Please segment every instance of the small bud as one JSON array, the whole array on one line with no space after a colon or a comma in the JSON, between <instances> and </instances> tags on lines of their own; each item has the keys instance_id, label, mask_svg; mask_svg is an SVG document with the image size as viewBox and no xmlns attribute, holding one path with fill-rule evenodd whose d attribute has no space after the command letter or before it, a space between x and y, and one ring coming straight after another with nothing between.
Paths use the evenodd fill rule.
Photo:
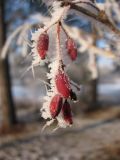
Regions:
<instances>
[{"instance_id":1,"label":"small bud","mask_svg":"<svg viewBox=\"0 0 120 160\"><path fill-rule=\"evenodd\" d=\"M65 101L62 108L63 117L66 123L71 124L73 124L72 116L71 107L67 100L65 100Z\"/></svg>"},{"instance_id":2,"label":"small bud","mask_svg":"<svg viewBox=\"0 0 120 160\"><path fill-rule=\"evenodd\" d=\"M70 92L70 96L71 100L76 101L77 101L77 97L75 93L71 90Z\"/></svg>"},{"instance_id":3,"label":"small bud","mask_svg":"<svg viewBox=\"0 0 120 160\"><path fill-rule=\"evenodd\" d=\"M54 96L51 101L50 106L50 111L52 118L56 118L60 112L63 104L63 100L61 96L57 94L57 95Z\"/></svg>"},{"instance_id":4,"label":"small bud","mask_svg":"<svg viewBox=\"0 0 120 160\"><path fill-rule=\"evenodd\" d=\"M37 50L41 58L41 59L45 59L46 55L47 50L48 52L49 42L49 37L47 33L44 33L40 35L39 38L39 39L37 43Z\"/></svg>"}]
</instances>

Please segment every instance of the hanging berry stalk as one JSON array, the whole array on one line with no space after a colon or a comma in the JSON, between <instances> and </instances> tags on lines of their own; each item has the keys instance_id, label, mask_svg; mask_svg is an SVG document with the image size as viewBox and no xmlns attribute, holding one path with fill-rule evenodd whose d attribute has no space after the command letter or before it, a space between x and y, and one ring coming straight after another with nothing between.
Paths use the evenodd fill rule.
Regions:
<instances>
[{"instance_id":1,"label":"hanging berry stalk","mask_svg":"<svg viewBox=\"0 0 120 160\"><path fill-rule=\"evenodd\" d=\"M61 55L61 50L60 41L61 25L59 22L57 25L57 31L56 44L58 45L56 45L58 60L59 65L57 75L56 73L55 80L55 84L58 92L61 96L65 98L69 98L70 94L70 84L67 76L64 71L63 63Z\"/></svg>"},{"instance_id":2,"label":"hanging berry stalk","mask_svg":"<svg viewBox=\"0 0 120 160\"><path fill-rule=\"evenodd\" d=\"M34 42L32 50L34 54L33 59L34 57L34 64L39 63L40 63L41 58L43 61L46 57L47 51L49 51L49 36L47 33L52 26L55 25L56 29L56 53L55 58L54 58L50 61L51 63L49 64L50 72L47 76L50 81L50 88L47 92L47 96L45 97L45 101L41 109L41 114L44 119L48 120L43 128L44 130L46 126L47 126L51 125L56 119L58 123L58 127L62 127L64 128L71 125L73 123L72 118L71 108L69 102L68 104L68 100L70 100L77 101L77 97L75 93L71 88L72 86L68 77L65 71L66 69L67 64L64 62L64 58L62 54L61 39L61 30L64 28L61 26L61 22L63 18L63 15L68 11L69 7L70 6L65 6L63 9L62 6L60 11L56 11L59 16L59 19L54 20L46 24L48 25L41 29L39 29L38 35L37 33L33 34L33 38ZM77 50L75 44L73 40L69 38L66 45L69 54L72 60L75 60L77 56ZM54 18L56 18L56 14L54 14Z\"/></svg>"}]
</instances>

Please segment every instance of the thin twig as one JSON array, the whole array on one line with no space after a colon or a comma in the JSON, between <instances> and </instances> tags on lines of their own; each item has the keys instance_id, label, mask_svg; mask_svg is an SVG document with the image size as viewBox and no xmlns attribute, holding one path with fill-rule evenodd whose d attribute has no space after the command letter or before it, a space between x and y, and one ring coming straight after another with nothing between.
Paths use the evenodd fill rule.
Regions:
<instances>
[{"instance_id":1,"label":"thin twig","mask_svg":"<svg viewBox=\"0 0 120 160\"><path fill-rule=\"evenodd\" d=\"M106 14L103 10L99 11L99 13L100 14L96 15L93 13L92 13L88 10L87 10L84 8L80 6L78 6L72 3L70 3L71 9L73 9L78 11L96 20L99 22L103 23L105 25L109 28L115 33L120 35L120 30L117 29L108 18Z\"/></svg>"},{"instance_id":2,"label":"thin twig","mask_svg":"<svg viewBox=\"0 0 120 160\"><path fill-rule=\"evenodd\" d=\"M112 25L112 23L109 19L105 12L106 11L100 10L98 9L99 14L97 15L96 15L88 10L87 10L81 6L79 6L72 2L68 0L58 0L56 1L61 1L63 6L65 6L70 5L71 9L73 9L82 13L85 14L85 15L90 17L96 20L97 21L102 23L110 29L116 34L118 34L120 37L120 30L115 27L113 23Z\"/></svg>"}]
</instances>

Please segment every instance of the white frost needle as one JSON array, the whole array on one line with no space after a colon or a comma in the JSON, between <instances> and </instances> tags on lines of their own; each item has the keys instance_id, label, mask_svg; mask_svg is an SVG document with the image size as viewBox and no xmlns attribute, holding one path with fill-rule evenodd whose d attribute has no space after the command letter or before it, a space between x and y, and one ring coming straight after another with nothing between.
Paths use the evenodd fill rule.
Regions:
<instances>
[{"instance_id":1,"label":"white frost needle","mask_svg":"<svg viewBox=\"0 0 120 160\"><path fill-rule=\"evenodd\" d=\"M53 134L54 133L60 128L59 124L55 129L53 129L51 133Z\"/></svg>"},{"instance_id":2,"label":"white frost needle","mask_svg":"<svg viewBox=\"0 0 120 160\"><path fill-rule=\"evenodd\" d=\"M46 123L41 130L41 133L43 133L43 132L46 128L47 127L51 125L54 121L54 119L51 120L47 122Z\"/></svg>"},{"instance_id":3,"label":"white frost needle","mask_svg":"<svg viewBox=\"0 0 120 160\"><path fill-rule=\"evenodd\" d=\"M28 71L30 71L32 68L30 65L22 74L20 77L22 79Z\"/></svg>"},{"instance_id":4,"label":"white frost needle","mask_svg":"<svg viewBox=\"0 0 120 160\"><path fill-rule=\"evenodd\" d=\"M43 83L49 87L51 86L49 83L39 78L38 80Z\"/></svg>"},{"instance_id":5,"label":"white frost needle","mask_svg":"<svg viewBox=\"0 0 120 160\"><path fill-rule=\"evenodd\" d=\"M23 39L27 44L30 48L32 46L32 42L24 37L23 38Z\"/></svg>"}]
</instances>

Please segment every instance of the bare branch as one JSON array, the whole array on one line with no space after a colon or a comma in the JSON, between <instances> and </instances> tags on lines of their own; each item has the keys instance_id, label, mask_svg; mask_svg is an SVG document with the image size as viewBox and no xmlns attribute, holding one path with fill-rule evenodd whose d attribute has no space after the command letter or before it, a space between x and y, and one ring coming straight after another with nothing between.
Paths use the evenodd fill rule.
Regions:
<instances>
[{"instance_id":1,"label":"bare branch","mask_svg":"<svg viewBox=\"0 0 120 160\"><path fill-rule=\"evenodd\" d=\"M99 22L103 23L105 25L109 28L115 33L120 35L120 30L119 30L111 23L106 14L103 10L99 11L99 15L98 16L90 12L82 7L76 5L71 3L70 5L72 10L73 9L83 13L88 16L98 21Z\"/></svg>"},{"instance_id":2,"label":"bare branch","mask_svg":"<svg viewBox=\"0 0 120 160\"><path fill-rule=\"evenodd\" d=\"M99 11L98 15L95 14L86 9L79 5L79 6L72 2L73 1L67 0L56 0L59 1L64 2L62 3L63 7L65 5L70 5L71 7L71 9L73 9L82 13L85 14L85 15L90 17L99 22L100 22L106 26L116 34L118 34L120 37L120 30L115 27L117 26L114 26L114 25L109 19L105 12L106 11L100 10L98 8L98 13ZM97 10L97 7L96 8Z\"/></svg>"}]
</instances>

